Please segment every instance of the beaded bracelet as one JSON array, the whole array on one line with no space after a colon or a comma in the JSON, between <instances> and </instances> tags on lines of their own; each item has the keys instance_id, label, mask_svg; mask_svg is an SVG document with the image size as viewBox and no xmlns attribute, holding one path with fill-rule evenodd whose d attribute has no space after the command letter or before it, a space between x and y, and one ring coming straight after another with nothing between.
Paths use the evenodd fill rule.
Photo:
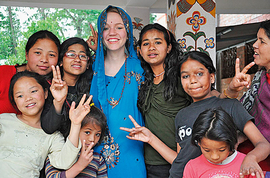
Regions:
<instances>
[{"instance_id":1,"label":"beaded bracelet","mask_svg":"<svg viewBox=\"0 0 270 178\"><path fill-rule=\"evenodd\" d=\"M227 95L226 92L227 88L225 89L224 90L224 94L227 98L232 99L236 99L238 97L239 93L237 95L235 98L233 98Z\"/></svg>"}]
</instances>

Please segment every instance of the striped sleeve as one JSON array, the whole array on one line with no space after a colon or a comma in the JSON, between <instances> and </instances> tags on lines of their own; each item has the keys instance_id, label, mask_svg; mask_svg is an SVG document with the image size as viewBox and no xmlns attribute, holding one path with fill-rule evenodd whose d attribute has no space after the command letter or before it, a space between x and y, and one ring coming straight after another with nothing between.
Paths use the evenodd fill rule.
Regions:
<instances>
[{"instance_id":1,"label":"striped sleeve","mask_svg":"<svg viewBox=\"0 0 270 178\"><path fill-rule=\"evenodd\" d=\"M53 167L50 162L48 156L45 163L45 172L46 178L66 178L65 171L60 170Z\"/></svg>"},{"instance_id":2,"label":"striped sleeve","mask_svg":"<svg viewBox=\"0 0 270 178\"><path fill-rule=\"evenodd\" d=\"M99 166L98 170L97 175L98 178L107 178L108 177L107 174L107 166L106 166L104 158L103 159L102 155L100 155L99 162Z\"/></svg>"}]
</instances>

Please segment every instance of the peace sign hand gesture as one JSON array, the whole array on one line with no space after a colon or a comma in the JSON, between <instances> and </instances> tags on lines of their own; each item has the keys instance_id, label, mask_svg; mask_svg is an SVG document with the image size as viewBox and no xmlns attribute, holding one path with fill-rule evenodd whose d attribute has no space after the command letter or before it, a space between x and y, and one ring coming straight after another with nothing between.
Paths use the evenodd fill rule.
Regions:
<instances>
[{"instance_id":1,"label":"peace sign hand gesture","mask_svg":"<svg viewBox=\"0 0 270 178\"><path fill-rule=\"evenodd\" d=\"M91 32L92 32L92 36L89 36L88 40L86 41L89 47L90 49L91 47L91 50L95 51L97 50L98 36L97 32L95 31L92 25L93 24L90 24ZM93 45L92 43L93 41Z\"/></svg>"},{"instance_id":2,"label":"peace sign hand gesture","mask_svg":"<svg viewBox=\"0 0 270 178\"><path fill-rule=\"evenodd\" d=\"M131 120L135 127L130 129L128 128L120 127L120 129L125 131L129 132L129 135L127 135L127 138L132 140L136 140L148 143L150 145L167 161L172 164L173 160L176 158L177 154L177 152L173 150L169 147L156 136L148 129L145 127L140 126L133 118L133 117L129 115L130 120ZM181 150L180 146L177 146L177 150Z\"/></svg>"},{"instance_id":3,"label":"peace sign hand gesture","mask_svg":"<svg viewBox=\"0 0 270 178\"><path fill-rule=\"evenodd\" d=\"M84 139L83 142L81 150L80 156L76 164L82 168L81 170L82 170L86 167L87 167L89 163L93 160L93 150L92 148L94 147L94 143L90 143L92 144L90 145L87 147L86 148L85 141Z\"/></svg>"},{"instance_id":4,"label":"peace sign hand gesture","mask_svg":"<svg viewBox=\"0 0 270 178\"><path fill-rule=\"evenodd\" d=\"M54 99L53 101L56 112L60 113L62 108L62 106L65 101L68 91L68 87L66 83L66 82L61 79L61 74L59 66L50 66L52 67L53 75L52 83L50 89L51 92Z\"/></svg>"},{"instance_id":5,"label":"peace sign hand gesture","mask_svg":"<svg viewBox=\"0 0 270 178\"><path fill-rule=\"evenodd\" d=\"M236 59L235 70L235 75L232 80L229 86L230 88L230 90L237 91L237 92L242 90L245 87L249 87L251 83L251 78L249 74L247 74L248 70L254 65L255 65L255 62L252 62L248 64L248 65L244 67L244 68L240 73L240 65L239 58Z\"/></svg>"},{"instance_id":6,"label":"peace sign hand gesture","mask_svg":"<svg viewBox=\"0 0 270 178\"><path fill-rule=\"evenodd\" d=\"M252 62L248 64L248 65L244 67L244 69L240 72L239 58L236 59L235 70L235 75L229 85L228 88L223 91L222 94L221 98L227 98L225 97L232 98L237 98L238 94L238 92L242 90L245 87L249 88L249 87L251 83L251 78L249 74L247 74L247 72L255 63L256 62ZM226 90L226 94L225 92Z\"/></svg>"},{"instance_id":7,"label":"peace sign hand gesture","mask_svg":"<svg viewBox=\"0 0 270 178\"><path fill-rule=\"evenodd\" d=\"M93 149L91 149L95 146L94 143L93 143L87 147L86 148L85 141L84 139L83 141L80 156L78 160L70 169L66 170L65 174L67 178L70 177L75 177L83 171L89 164L93 159Z\"/></svg>"},{"instance_id":8,"label":"peace sign hand gesture","mask_svg":"<svg viewBox=\"0 0 270 178\"><path fill-rule=\"evenodd\" d=\"M145 127L140 126L134 119L130 114L129 116L130 120L131 120L135 127L130 129L129 128L121 127L119 128L122 130L129 132L129 135L125 136L128 138L132 140L136 140L148 143L151 141L153 135L151 131Z\"/></svg>"}]
</instances>

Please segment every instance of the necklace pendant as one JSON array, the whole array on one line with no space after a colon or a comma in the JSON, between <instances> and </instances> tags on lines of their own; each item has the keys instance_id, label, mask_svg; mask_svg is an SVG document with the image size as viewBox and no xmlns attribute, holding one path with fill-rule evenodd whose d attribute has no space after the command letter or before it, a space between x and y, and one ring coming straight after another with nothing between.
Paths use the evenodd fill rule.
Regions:
<instances>
[{"instance_id":1,"label":"necklace pendant","mask_svg":"<svg viewBox=\"0 0 270 178\"><path fill-rule=\"evenodd\" d=\"M110 97L111 100L109 101L107 97L107 99L108 103L112 106L112 110L115 106L117 106L121 99L123 95L124 90L126 81L127 79L126 80L127 74L127 60L125 60L125 69L124 82L120 97L118 100L113 99L115 98Z\"/></svg>"},{"instance_id":2,"label":"necklace pendant","mask_svg":"<svg viewBox=\"0 0 270 178\"><path fill-rule=\"evenodd\" d=\"M111 98L111 101L107 100L112 107L112 109L116 106L118 105L119 101L118 100L114 100L114 98Z\"/></svg>"},{"instance_id":3,"label":"necklace pendant","mask_svg":"<svg viewBox=\"0 0 270 178\"><path fill-rule=\"evenodd\" d=\"M117 101L113 104L112 105L112 109L116 106L117 106L119 102Z\"/></svg>"}]
</instances>

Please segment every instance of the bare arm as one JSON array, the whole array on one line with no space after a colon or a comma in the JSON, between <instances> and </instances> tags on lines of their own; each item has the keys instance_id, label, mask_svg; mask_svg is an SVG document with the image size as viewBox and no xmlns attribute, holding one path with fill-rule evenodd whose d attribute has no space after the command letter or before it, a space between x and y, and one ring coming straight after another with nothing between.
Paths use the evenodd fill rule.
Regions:
<instances>
[{"instance_id":1,"label":"bare arm","mask_svg":"<svg viewBox=\"0 0 270 178\"><path fill-rule=\"evenodd\" d=\"M270 153L270 145L269 143L260 132L252 121L248 121L245 126L243 131L245 134L253 144L256 147L251 151L249 152L242 163L240 171L240 178L243 178L245 174L246 175L256 175L256 178L264 178L264 174L262 170L258 164L261 161L267 158L267 157Z\"/></svg>"},{"instance_id":2,"label":"bare arm","mask_svg":"<svg viewBox=\"0 0 270 178\"><path fill-rule=\"evenodd\" d=\"M75 109L75 102L73 101L71 105L69 113L69 117L71 121L71 124L70 133L66 142L63 148L63 143L60 142L55 139L52 141L54 141L51 145L49 152L48 150L48 155L50 159L51 163L54 167L62 169L66 169L70 168L75 161L80 148L81 148L81 144L79 144L79 136L81 125L81 123L84 118L90 111L90 102L92 98L92 96L90 96L86 101L86 94L84 94L79 103L77 107ZM63 136L61 136L59 132L55 133L58 139L64 140ZM65 156L68 152L69 156Z\"/></svg>"},{"instance_id":3,"label":"bare arm","mask_svg":"<svg viewBox=\"0 0 270 178\"><path fill-rule=\"evenodd\" d=\"M153 134L152 134L153 136L148 143L162 156L165 160L171 164L172 164L180 150L181 149L178 143L177 144L177 152L176 152L170 148L165 144L157 137Z\"/></svg>"},{"instance_id":4,"label":"bare arm","mask_svg":"<svg viewBox=\"0 0 270 178\"><path fill-rule=\"evenodd\" d=\"M135 127L130 129L128 128L120 127L120 129L125 131L129 132L129 135L126 137L132 140L136 140L141 141L147 143L153 147L165 160L171 164L177 156L177 155L180 150L180 147L178 143L177 146L177 152L173 150L170 148L165 144L156 136L148 129L145 127L140 126L134 119L132 116L129 116L130 119L133 123Z\"/></svg>"},{"instance_id":5,"label":"bare arm","mask_svg":"<svg viewBox=\"0 0 270 178\"><path fill-rule=\"evenodd\" d=\"M81 126L81 123L84 118L90 111L90 102L92 99L92 94L85 102L86 96L86 94L85 93L80 101L80 102L76 109L75 107L75 103L73 100L69 113L69 117L71 121L71 124L70 133L68 137L71 143L76 147L78 147L79 141L79 134Z\"/></svg>"}]
</instances>

